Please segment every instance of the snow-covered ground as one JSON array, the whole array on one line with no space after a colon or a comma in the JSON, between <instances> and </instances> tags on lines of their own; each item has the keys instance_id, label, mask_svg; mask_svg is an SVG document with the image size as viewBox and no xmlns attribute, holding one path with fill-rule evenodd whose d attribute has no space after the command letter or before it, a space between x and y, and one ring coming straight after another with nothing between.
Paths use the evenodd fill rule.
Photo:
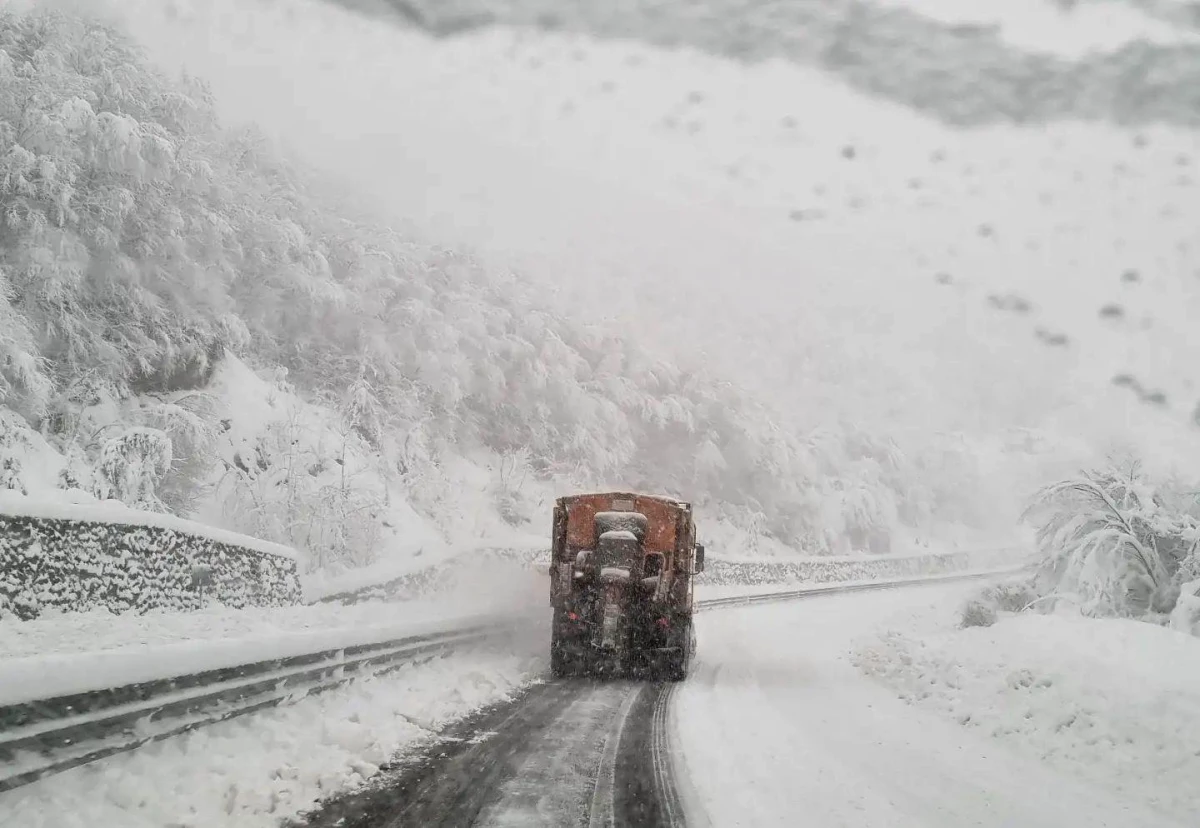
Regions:
<instances>
[{"instance_id":1,"label":"snow-covered ground","mask_svg":"<svg viewBox=\"0 0 1200 828\"><path fill-rule=\"evenodd\" d=\"M956 130L900 105L858 94L832 75L777 59L750 65L687 49L501 26L440 40L313 0L46 0L57 5L114 13L160 64L204 76L230 120L256 122L341 183L359 207L426 239L477 249L541 282L551 305L630 333L678 361L734 378L772 404L798 434L847 421L936 448L953 431L979 464L956 488L1002 531L1029 485L1127 442L1158 472L1200 459L1194 321L1200 312L1193 217L1200 208L1200 138L1184 129L1075 123ZM837 825L1195 825L1200 814L1195 788L1199 671L1195 639L1153 626L1055 616L1006 617L990 629L953 629L958 600L975 587L939 587L703 614L698 669L678 694L677 737L693 806L719 824L793 824L797 815ZM265 826L371 774L381 761L449 719L510 693L543 669L544 636L508 652L465 653L173 739L0 796L2 825ZM470 612L545 609L544 581L528 572L509 582L485 572L461 597L410 603L115 617L96 612L0 626L0 650L33 686L41 673L75 689L109 675L76 656L103 649L129 669L285 652L307 643L452 622ZM242 514L206 500L197 515L212 524L273 535L284 518L257 502L256 452L272 442L307 466L347 439L333 411L301 400L282 381L230 360L210 389L227 428L218 439L225 487L241 480ZM537 542L500 522L490 501L488 460L464 455L447 471L453 506L436 517L418 512L404 490L350 449L362 496L387 504L366 538L379 553L372 567L307 583L311 597L388 579L460 552L471 542ZM1050 1L951 3L946 0L876 0L950 23L995 24L1007 45L1068 59L1141 41L1192 44L1196 33L1155 23L1150 4L1080 3L1069 14ZM312 485L290 507L318 510L344 473L317 461ZM47 491L64 460L33 437L24 460ZM713 533L737 555L764 551L724 528ZM929 481L960 479L934 459ZM96 425L132 414L100 410ZM662 325L662 307L686 310Z\"/></svg>"},{"instance_id":2,"label":"snow-covered ground","mask_svg":"<svg viewBox=\"0 0 1200 828\"><path fill-rule=\"evenodd\" d=\"M698 618L698 660L689 679L676 690L673 724L679 775L688 807L714 824L790 825L801 812L816 824L897 825L1180 826L1194 824L1200 805L1194 786L1200 650L1193 638L1145 624L1034 616L1005 620L991 629L953 630L962 600L978 590L978 584L944 584L703 613ZM3 823L36 826L97 825L268 826L370 776L385 759L476 707L504 697L545 672L545 624L531 623L505 646L463 653L200 730L0 795Z\"/></svg>"},{"instance_id":3,"label":"snow-covered ground","mask_svg":"<svg viewBox=\"0 0 1200 828\"><path fill-rule=\"evenodd\" d=\"M541 639L527 643L517 642L508 650L466 651L391 673L163 741L0 794L0 825L30 828L93 828L100 825L127 828L245 828L271 826L314 805L321 798L362 783L394 754L432 736L446 724L482 706L509 697L545 670Z\"/></svg>"},{"instance_id":4,"label":"snow-covered ground","mask_svg":"<svg viewBox=\"0 0 1200 828\"><path fill-rule=\"evenodd\" d=\"M1007 750L1090 781L1118 795L1123 801L1146 803L1193 825L1200 821L1200 796L1195 785L1200 759L1200 639L1178 631L1136 621L1091 619L1073 615L1008 614L993 626L958 629L945 606L938 614L910 610L890 616L879 634L859 643L853 658L864 673L884 683L914 707L956 723L978 737L994 739Z\"/></svg>"},{"instance_id":5,"label":"snow-covered ground","mask_svg":"<svg viewBox=\"0 0 1200 828\"><path fill-rule=\"evenodd\" d=\"M688 682L678 689L673 723L681 776L689 781L684 794L691 810L714 825L794 825L798 819L815 825L944 826L1042 826L1054 828L1174 826L1195 825L1200 801L1193 783L1200 761L1194 754L1197 693L1195 640L1176 636L1148 644L1161 630L1130 624L1124 636L1087 628L1088 620L1061 629L1034 619L1023 631L1004 632L1004 625L953 646L914 643L910 655L916 666L895 665L912 692L971 702L961 713L991 710L994 719L981 728L967 727L937 711L909 705L853 665L857 643L893 628L916 630L952 623L958 603L978 586L938 586L707 613L698 621L698 662ZM1001 720L1040 733L1035 750L991 733ZM1082 728L1090 705L1096 745L1085 747L1065 729ZM951 676L949 667L927 668L926 663L950 664L959 659L967 667ZM1016 687L1003 691L1014 672ZM1031 638L1046 633L1044 644ZM1064 763L1061 753L1078 758Z\"/></svg>"}]
</instances>

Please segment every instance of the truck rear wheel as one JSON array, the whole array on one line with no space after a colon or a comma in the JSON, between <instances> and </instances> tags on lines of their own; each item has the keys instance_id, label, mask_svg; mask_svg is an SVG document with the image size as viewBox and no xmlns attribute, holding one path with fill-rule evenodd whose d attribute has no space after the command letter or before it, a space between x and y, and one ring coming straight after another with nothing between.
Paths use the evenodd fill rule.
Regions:
<instances>
[{"instance_id":1,"label":"truck rear wheel","mask_svg":"<svg viewBox=\"0 0 1200 828\"><path fill-rule=\"evenodd\" d=\"M552 644L551 651L551 672L554 677L561 678L574 673L574 661L566 651L561 642L556 641Z\"/></svg>"},{"instance_id":2,"label":"truck rear wheel","mask_svg":"<svg viewBox=\"0 0 1200 828\"><path fill-rule=\"evenodd\" d=\"M563 617L563 611L556 609L554 613L551 646L551 672L554 677L562 677L580 674L585 666L584 654L579 652L579 643L564 631L566 623Z\"/></svg>"},{"instance_id":3,"label":"truck rear wheel","mask_svg":"<svg viewBox=\"0 0 1200 828\"><path fill-rule=\"evenodd\" d=\"M670 682L678 682L686 679L687 667L685 655L676 651L672 651L664 660L660 674L661 679Z\"/></svg>"},{"instance_id":4,"label":"truck rear wheel","mask_svg":"<svg viewBox=\"0 0 1200 828\"><path fill-rule=\"evenodd\" d=\"M673 642L676 648L668 652L661 666L662 678L670 682L677 682L682 681L686 678L694 645L694 635L691 623L689 622L677 631Z\"/></svg>"}]
</instances>

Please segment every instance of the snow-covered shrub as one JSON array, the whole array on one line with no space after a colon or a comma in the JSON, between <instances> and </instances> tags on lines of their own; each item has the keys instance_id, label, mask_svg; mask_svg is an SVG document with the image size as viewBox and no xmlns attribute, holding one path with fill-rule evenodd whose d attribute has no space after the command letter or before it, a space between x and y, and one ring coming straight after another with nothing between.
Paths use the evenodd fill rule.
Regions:
<instances>
[{"instance_id":1,"label":"snow-covered shrub","mask_svg":"<svg viewBox=\"0 0 1200 828\"><path fill-rule=\"evenodd\" d=\"M168 402L152 404L138 413L137 418L143 425L160 430L170 441L170 463L156 489L157 496L170 512L186 517L192 513L198 500L207 492L207 481L215 462L214 451L213 400L205 393L187 393Z\"/></svg>"},{"instance_id":2,"label":"snow-covered shrub","mask_svg":"<svg viewBox=\"0 0 1200 828\"><path fill-rule=\"evenodd\" d=\"M24 418L33 419L42 413L53 389L53 383L46 374L44 361L38 352L37 344L24 318L11 303L17 292L6 275L4 268L0 265L0 404L20 413ZM4 75L0 69L0 79Z\"/></svg>"},{"instance_id":3,"label":"snow-covered shrub","mask_svg":"<svg viewBox=\"0 0 1200 828\"><path fill-rule=\"evenodd\" d=\"M1173 629L1193 635L1200 636L1200 580L1193 580L1182 584L1178 598L1169 618L1169 626Z\"/></svg>"},{"instance_id":4,"label":"snow-covered shrub","mask_svg":"<svg viewBox=\"0 0 1200 828\"><path fill-rule=\"evenodd\" d=\"M74 493L85 493L90 497L96 488L96 481L94 472L83 450L74 442L64 448L65 462L59 470L55 481L57 488Z\"/></svg>"},{"instance_id":5,"label":"snow-covered shrub","mask_svg":"<svg viewBox=\"0 0 1200 828\"><path fill-rule=\"evenodd\" d=\"M1136 466L1126 473L1112 469L1089 473L1042 488L1026 512L1026 518L1037 524L1037 544L1042 555L1041 588L1044 594L1073 594L1087 613L1133 616L1170 612L1178 592L1180 575L1192 566L1200 539L1200 520L1171 504L1171 495L1155 489Z\"/></svg>"},{"instance_id":6,"label":"snow-covered shrub","mask_svg":"<svg viewBox=\"0 0 1200 828\"><path fill-rule=\"evenodd\" d=\"M229 523L247 534L284 543L303 551L305 569L340 569L372 563L378 551L379 524L376 515L383 506L383 493L357 482L364 473L362 458L371 456L362 439L354 432L330 433L327 424L308 421L305 410L296 405L280 420L270 422L258 439L254 458L236 456L217 487Z\"/></svg>"},{"instance_id":7,"label":"snow-covered shrub","mask_svg":"<svg viewBox=\"0 0 1200 828\"><path fill-rule=\"evenodd\" d=\"M1038 597L1033 578L1024 576L988 583L965 601L960 613L960 627L989 626L997 621L1000 612L1015 613L1025 610L1035 603Z\"/></svg>"},{"instance_id":8,"label":"snow-covered shrub","mask_svg":"<svg viewBox=\"0 0 1200 828\"><path fill-rule=\"evenodd\" d=\"M135 426L104 442L97 465L94 494L101 499L116 499L130 507L152 511L167 511L157 492L158 484L171 469L172 457L171 439L161 430Z\"/></svg>"},{"instance_id":9,"label":"snow-covered shrub","mask_svg":"<svg viewBox=\"0 0 1200 828\"><path fill-rule=\"evenodd\" d=\"M14 490L24 494L29 493L23 476L22 459L26 454L27 440L24 434L27 428L23 422L11 412L0 409L0 490Z\"/></svg>"},{"instance_id":10,"label":"snow-covered shrub","mask_svg":"<svg viewBox=\"0 0 1200 828\"><path fill-rule=\"evenodd\" d=\"M493 492L494 504L500 517L511 525L518 526L528 522L533 516L522 494L526 482L532 475L528 451L523 448L505 453L499 459L499 467Z\"/></svg>"},{"instance_id":11,"label":"snow-covered shrub","mask_svg":"<svg viewBox=\"0 0 1200 828\"><path fill-rule=\"evenodd\" d=\"M996 623L998 617L995 607L983 600L977 599L970 599L963 606L960 616L960 626L964 628L971 627L986 627Z\"/></svg>"},{"instance_id":12,"label":"snow-covered shrub","mask_svg":"<svg viewBox=\"0 0 1200 828\"><path fill-rule=\"evenodd\" d=\"M1014 613L1025 610L1039 597L1036 588L1033 578L1018 578L1005 580L990 584L982 590L982 597L999 611Z\"/></svg>"}]
</instances>

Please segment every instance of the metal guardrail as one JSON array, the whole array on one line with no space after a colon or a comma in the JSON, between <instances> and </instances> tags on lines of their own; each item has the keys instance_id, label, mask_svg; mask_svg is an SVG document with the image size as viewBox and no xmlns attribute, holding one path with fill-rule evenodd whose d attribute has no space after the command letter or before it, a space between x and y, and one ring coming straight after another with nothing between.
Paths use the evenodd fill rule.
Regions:
<instances>
[{"instance_id":1,"label":"metal guardrail","mask_svg":"<svg viewBox=\"0 0 1200 828\"><path fill-rule=\"evenodd\" d=\"M910 577L885 581L853 582L842 584L832 584L782 591L716 598L697 601L695 605L697 610L704 610L800 599L825 595L867 591L872 591L918 585L928 585L980 579L1018 573L1029 570L1029 564L994 570Z\"/></svg>"},{"instance_id":2,"label":"metal guardrail","mask_svg":"<svg viewBox=\"0 0 1200 828\"><path fill-rule=\"evenodd\" d=\"M40 778L159 740L333 687L360 677L376 675L444 655L457 648L500 638L514 631L514 623L481 625L328 650L43 700L0 706L0 792L22 786ZM915 577L885 581L825 585L792 590L699 600L695 606L698 611L859 591L887 589L919 584L966 580L1019 571L1015 569Z\"/></svg>"},{"instance_id":3,"label":"metal guardrail","mask_svg":"<svg viewBox=\"0 0 1200 828\"><path fill-rule=\"evenodd\" d=\"M171 736L343 684L356 678L383 673L444 654L455 648L495 638L509 631L504 625L489 625L396 639L259 662L166 679L0 707L0 792L18 787L43 777Z\"/></svg>"}]
</instances>

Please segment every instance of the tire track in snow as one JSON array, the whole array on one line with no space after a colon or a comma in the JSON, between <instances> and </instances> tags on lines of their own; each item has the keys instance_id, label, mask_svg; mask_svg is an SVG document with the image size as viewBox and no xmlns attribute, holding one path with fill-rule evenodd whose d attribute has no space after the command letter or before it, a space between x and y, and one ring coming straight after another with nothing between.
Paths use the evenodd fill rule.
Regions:
<instances>
[{"instance_id":1,"label":"tire track in snow","mask_svg":"<svg viewBox=\"0 0 1200 828\"><path fill-rule=\"evenodd\" d=\"M589 828L612 828L616 825L614 804L616 769L621 737L632 708L641 695L642 688L638 687L627 695L607 737L598 772L591 805Z\"/></svg>"},{"instance_id":2,"label":"tire track in snow","mask_svg":"<svg viewBox=\"0 0 1200 828\"><path fill-rule=\"evenodd\" d=\"M638 695L622 733L615 778L613 807L616 826L680 828L686 824L682 804L675 781L668 723L670 704L675 684L659 684Z\"/></svg>"}]
</instances>

